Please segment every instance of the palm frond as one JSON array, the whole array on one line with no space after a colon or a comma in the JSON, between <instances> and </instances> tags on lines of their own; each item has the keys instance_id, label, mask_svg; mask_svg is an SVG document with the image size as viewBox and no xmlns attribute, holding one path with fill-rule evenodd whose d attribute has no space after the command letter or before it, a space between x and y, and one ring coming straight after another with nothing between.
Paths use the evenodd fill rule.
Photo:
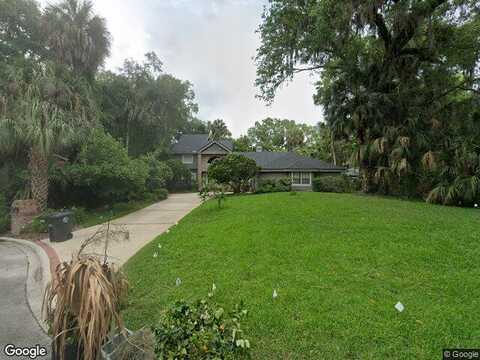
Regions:
<instances>
[{"instance_id":1,"label":"palm frond","mask_svg":"<svg viewBox=\"0 0 480 360\"><path fill-rule=\"evenodd\" d=\"M427 151L422 158L422 163L425 168L430 170L434 170L436 169L438 164L437 161L437 157L436 157L434 152L432 151Z\"/></svg>"},{"instance_id":2,"label":"palm frond","mask_svg":"<svg viewBox=\"0 0 480 360\"><path fill-rule=\"evenodd\" d=\"M430 203L441 204L445 204L445 202L447 195L448 190L446 186L442 185L439 185L431 190L428 195L426 201Z\"/></svg>"}]
</instances>

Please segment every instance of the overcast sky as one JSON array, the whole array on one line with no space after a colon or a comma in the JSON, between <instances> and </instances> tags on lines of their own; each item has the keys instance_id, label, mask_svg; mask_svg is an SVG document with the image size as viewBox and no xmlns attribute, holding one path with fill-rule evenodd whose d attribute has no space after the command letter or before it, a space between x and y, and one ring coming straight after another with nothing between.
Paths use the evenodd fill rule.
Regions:
<instances>
[{"instance_id":1,"label":"overcast sky","mask_svg":"<svg viewBox=\"0 0 480 360\"><path fill-rule=\"evenodd\" d=\"M242 134L257 121L267 117L287 118L306 123L315 124L322 118L321 108L313 105L312 95L314 91L312 83L315 79L303 74L279 92L272 107L255 98L257 90L254 86L255 76L255 67L252 59L259 44L259 39L255 31L260 23L262 10L268 0L93 0L96 12L107 19L108 26L113 38L111 55L106 64L107 69L116 70L127 57L142 61L144 53L154 50L164 64L164 70L178 78L192 82L199 107L198 117L203 120L224 119L234 136Z\"/></svg>"}]
</instances>

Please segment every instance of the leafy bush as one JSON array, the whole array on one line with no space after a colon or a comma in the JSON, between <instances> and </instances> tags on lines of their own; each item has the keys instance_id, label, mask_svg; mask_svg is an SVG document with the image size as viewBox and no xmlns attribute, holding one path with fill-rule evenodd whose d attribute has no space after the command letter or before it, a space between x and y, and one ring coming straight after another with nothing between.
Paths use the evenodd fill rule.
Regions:
<instances>
[{"instance_id":1,"label":"leafy bush","mask_svg":"<svg viewBox=\"0 0 480 360\"><path fill-rule=\"evenodd\" d=\"M234 193L239 193L248 189L250 180L255 176L259 168L257 166L255 161L240 154L230 154L225 157L214 161L210 166L208 172L211 179L222 185L228 185L232 187Z\"/></svg>"},{"instance_id":2,"label":"leafy bush","mask_svg":"<svg viewBox=\"0 0 480 360\"><path fill-rule=\"evenodd\" d=\"M55 212L59 211L61 210L47 209L44 211L39 215L32 219L32 221L28 224L23 227L21 231L23 233L48 233L48 216Z\"/></svg>"},{"instance_id":3,"label":"leafy bush","mask_svg":"<svg viewBox=\"0 0 480 360\"><path fill-rule=\"evenodd\" d=\"M9 207L14 200L17 199L27 198L30 194L30 181L29 183L30 174L25 163L21 159L9 160L5 159L3 164L4 159L0 158L0 193L3 197L7 207Z\"/></svg>"},{"instance_id":4,"label":"leafy bush","mask_svg":"<svg viewBox=\"0 0 480 360\"><path fill-rule=\"evenodd\" d=\"M159 189L153 192L154 195L156 200L160 201L168 198L168 191L169 190L161 188L163 189Z\"/></svg>"},{"instance_id":5,"label":"leafy bush","mask_svg":"<svg viewBox=\"0 0 480 360\"><path fill-rule=\"evenodd\" d=\"M159 161L155 156L155 155L150 153L139 158L144 162L145 162L148 168L148 176L145 185L147 192L151 192L153 193L161 189L165 189L167 184L173 177L173 172L169 165L165 162Z\"/></svg>"},{"instance_id":6,"label":"leafy bush","mask_svg":"<svg viewBox=\"0 0 480 360\"><path fill-rule=\"evenodd\" d=\"M81 224L89 218L89 216L87 212L84 208L80 207L72 207L72 209L74 216L75 224Z\"/></svg>"},{"instance_id":7,"label":"leafy bush","mask_svg":"<svg viewBox=\"0 0 480 360\"><path fill-rule=\"evenodd\" d=\"M260 181L257 187L256 192L257 193L268 193L275 192L276 184L275 180L271 179L267 179Z\"/></svg>"},{"instance_id":8,"label":"leafy bush","mask_svg":"<svg viewBox=\"0 0 480 360\"><path fill-rule=\"evenodd\" d=\"M155 202L163 200L168 198L168 190L161 188L150 192L146 192L140 195L136 200L132 200L127 202L117 203L113 205L115 208L117 204L120 205L125 204L129 206L133 203L138 202Z\"/></svg>"},{"instance_id":9,"label":"leafy bush","mask_svg":"<svg viewBox=\"0 0 480 360\"><path fill-rule=\"evenodd\" d=\"M200 300L192 304L182 301L176 302L162 317L159 324L152 329L156 340L155 352L159 359L239 359L248 354L250 346L249 340L244 337L240 322L247 313L242 304L236 306L228 316L223 309L209 300Z\"/></svg>"},{"instance_id":10,"label":"leafy bush","mask_svg":"<svg viewBox=\"0 0 480 360\"><path fill-rule=\"evenodd\" d=\"M270 179L266 179L261 181L258 186L256 192L259 193L283 192L290 192L292 188L292 184L291 179L287 178L283 178L278 180Z\"/></svg>"},{"instance_id":11,"label":"leafy bush","mask_svg":"<svg viewBox=\"0 0 480 360\"><path fill-rule=\"evenodd\" d=\"M95 130L90 138L82 147L77 157L73 163L68 163L61 167L56 167L52 177L55 188L55 192L63 193L62 205L78 204L89 207L97 207L103 204L112 203L142 198L147 191L146 182L151 169L147 163L140 159L129 159L126 149L114 138L100 130ZM159 170L155 168L153 172Z\"/></svg>"},{"instance_id":12,"label":"leafy bush","mask_svg":"<svg viewBox=\"0 0 480 360\"><path fill-rule=\"evenodd\" d=\"M320 192L350 193L354 192L359 190L359 183L357 179L350 178L343 176L338 175L336 176L323 176L313 179L312 186L313 191Z\"/></svg>"},{"instance_id":13,"label":"leafy bush","mask_svg":"<svg viewBox=\"0 0 480 360\"><path fill-rule=\"evenodd\" d=\"M181 161L175 159L171 159L166 161L167 164L170 168L172 172L172 177L167 183L167 188L170 190L191 190L193 186L192 181L192 177L191 170L186 167Z\"/></svg>"},{"instance_id":14,"label":"leafy bush","mask_svg":"<svg viewBox=\"0 0 480 360\"><path fill-rule=\"evenodd\" d=\"M43 216L39 216L34 218L31 222L23 227L21 231L23 233L34 233L38 234L43 233L48 233L48 222Z\"/></svg>"},{"instance_id":15,"label":"leafy bush","mask_svg":"<svg viewBox=\"0 0 480 360\"><path fill-rule=\"evenodd\" d=\"M4 194L0 194L0 233L6 232L9 230L10 224L10 217L8 208Z\"/></svg>"}]
</instances>

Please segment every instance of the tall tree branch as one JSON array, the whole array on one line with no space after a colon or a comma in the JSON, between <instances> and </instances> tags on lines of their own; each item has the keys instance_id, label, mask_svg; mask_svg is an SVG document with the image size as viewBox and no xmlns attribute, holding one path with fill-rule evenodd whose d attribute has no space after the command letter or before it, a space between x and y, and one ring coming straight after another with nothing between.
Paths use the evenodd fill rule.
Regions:
<instances>
[{"instance_id":1,"label":"tall tree branch","mask_svg":"<svg viewBox=\"0 0 480 360\"><path fill-rule=\"evenodd\" d=\"M385 21L382 15L375 8L375 13L374 22L377 28L377 32L380 37L384 42L386 50L390 48L392 42L392 38L390 33L385 23Z\"/></svg>"},{"instance_id":2,"label":"tall tree branch","mask_svg":"<svg viewBox=\"0 0 480 360\"><path fill-rule=\"evenodd\" d=\"M394 55L398 55L400 52L408 43L413 37L421 23L426 17L430 15L440 6L447 2L449 0L431 0L429 1L425 1L420 3L417 7L413 9L411 13L408 17L403 26L398 26L401 30L392 38Z\"/></svg>"}]
</instances>

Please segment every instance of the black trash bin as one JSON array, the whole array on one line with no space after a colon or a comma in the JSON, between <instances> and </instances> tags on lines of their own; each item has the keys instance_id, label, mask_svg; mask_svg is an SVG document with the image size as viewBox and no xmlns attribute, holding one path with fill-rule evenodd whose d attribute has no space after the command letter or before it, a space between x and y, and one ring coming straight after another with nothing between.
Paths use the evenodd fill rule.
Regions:
<instances>
[{"instance_id":1,"label":"black trash bin","mask_svg":"<svg viewBox=\"0 0 480 360\"><path fill-rule=\"evenodd\" d=\"M74 219L72 211L64 211L62 212L54 213L49 216L48 219L49 238L51 242L60 242L68 240L72 238L73 236L72 232L74 224Z\"/></svg>"}]
</instances>

